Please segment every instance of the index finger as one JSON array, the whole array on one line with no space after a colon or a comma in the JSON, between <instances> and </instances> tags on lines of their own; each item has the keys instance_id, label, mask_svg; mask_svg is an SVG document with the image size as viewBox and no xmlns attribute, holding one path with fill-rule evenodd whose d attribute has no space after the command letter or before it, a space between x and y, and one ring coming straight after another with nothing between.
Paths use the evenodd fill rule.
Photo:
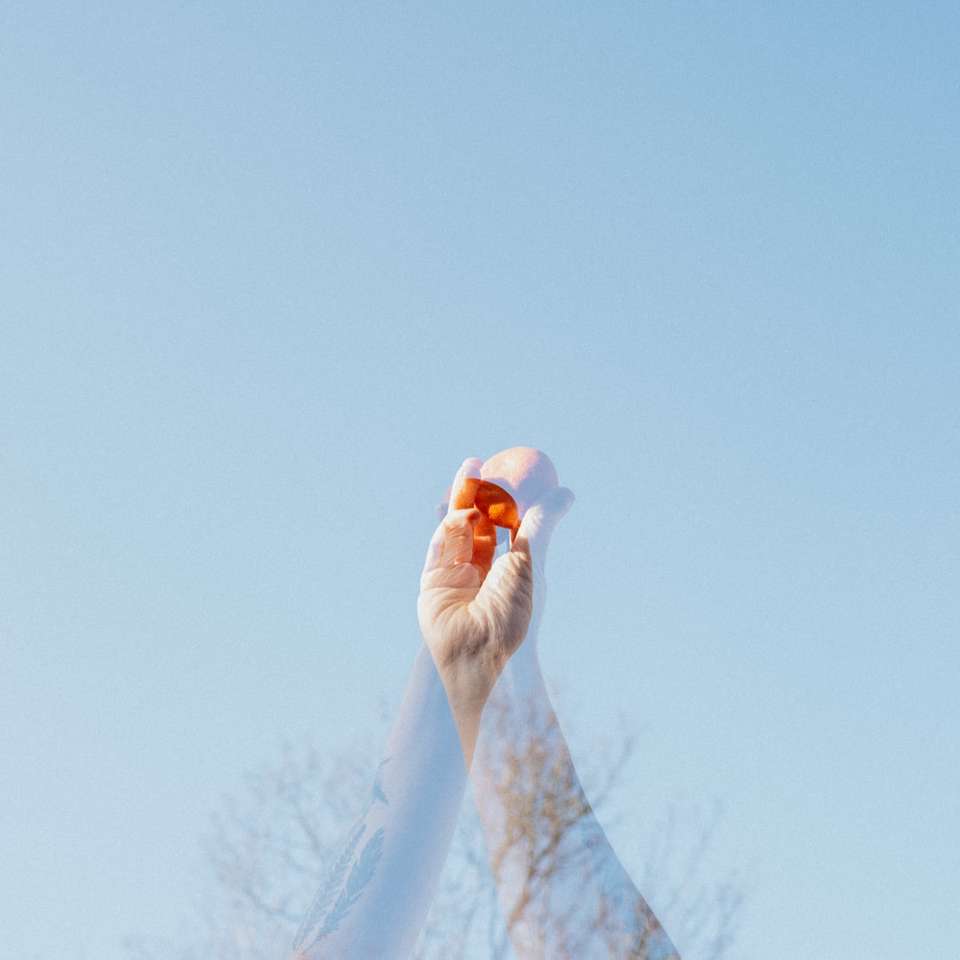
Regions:
<instances>
[{"instance_id":1,"label":"index finger","mask_svg":"<svg viewBox=\"0 0 960 960\"><path fill-rule=\"evenodd\" d=\"M480 484L480 474L483 461L475 456L464 460L457 472L451 485L449 503L447 513L448 517L455 510L473 507L477 490Z\"/></svg>"},{"instance_id":2,"label":"index finger","mask_svg":"<svg viewBox=\"0 0 960 960\"><path fill-rule=\"evenodd\" d=\"M449 516L456 510L474 506L474 499L480 483L480 469L483 463L480 458L472 457L464 460L455 475L447 496L447 504L440 504L441 512L438 512L439 523L428 545L424 562L424 571L428 571L440 565L446 533L444 518Z\"/></svg>"}]
</instances>

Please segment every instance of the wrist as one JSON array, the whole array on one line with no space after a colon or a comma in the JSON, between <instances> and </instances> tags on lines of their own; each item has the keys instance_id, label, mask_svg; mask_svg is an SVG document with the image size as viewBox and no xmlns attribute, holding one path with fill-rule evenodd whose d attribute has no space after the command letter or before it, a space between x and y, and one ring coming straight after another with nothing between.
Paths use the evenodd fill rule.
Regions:
<instances>
[{"instance_id":1,"label":"wrist","mask_svg":"<svg viewBox=\"0 0 960 960\"><path fill-rule=\"evenodd\" d=\"M455 716L479 717L495 685L500 672L496 665L479 656L464 656L443 664L437 663L437 669L446 691L450 707Z\"/></svg>"},{"instance_id":2,"label":"wrist","mask_svg":"<svg viewBox=\"0 0 960 960\"><path fill-rule=\"evenodd\" d=\"M456 728L464 759L466 770L470 769L483 713L489 694L448 675L442 678L452 719Z\"/></svg>"}]
</instances>

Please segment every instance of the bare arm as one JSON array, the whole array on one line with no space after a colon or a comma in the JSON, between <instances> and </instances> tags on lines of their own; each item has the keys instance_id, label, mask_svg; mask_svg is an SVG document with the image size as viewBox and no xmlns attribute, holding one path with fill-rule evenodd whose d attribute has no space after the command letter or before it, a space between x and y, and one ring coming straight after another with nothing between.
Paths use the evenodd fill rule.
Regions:
<instances>
[{"instance_id":1,"label":"bare arm","mask_svg":"<svg viewBox=\"0 0 960 960\"><path fill-rule=\"evenodd\" d=\"M296 960L337 960L361 957L407 957L411 953L428 910L458 816L465 783L466 770L460 741L444 687L428 649L421 647L365 807L347 833L342 850L303 921L293 946Z\"/></svg>"},{"instance_id":2,"label":"bare arm","mask_svg":"<svg viewBox=\"0 0 960 960\"><path fill-rule=\"evenodd\" d=\"M632 958L636 960L676 960L678 953L613 850L582 787L543 680L535 648L523 648L508 665L487 706L471 773L475 797L508 936L518 958Z\"/></svg>"},{"instance_id":3,"label":"bare arm","mask_svg":"<svg viewBox=\"0 0 960 960\"><path fill-rule=\"evenodd\" d=\"M532 609L532 574L527 540L522 530L512 551L494 561L496 535L492 525L472 506L481 461L466 460L453 481L450 507L430 541L421 578L417 615L424 640L366 806L346 837L344 847L303 922L294 945L295 960L356 960L360 958L399 960L410 955L429 908L457 818L484 705L504 665L525 637Z\"/></svg>"},{"instance_id":4,"label":"bare arm","mask_svg":"<svg viewBox=\"0 0 960 960\"><path fill-rule=\"evenodd\" d=\"M583 790L542 677L536 643L546 590L543 568L547 544L554 525L573 499L561 487L529 510L542 514L530 522L535 576L535 610L526 641L506 667L489 699L481 727L471 777L507 932L517 958L633 958L637 960L665 960L679 957L675 948L615 854Z\"/></svg>"}]
</instances>

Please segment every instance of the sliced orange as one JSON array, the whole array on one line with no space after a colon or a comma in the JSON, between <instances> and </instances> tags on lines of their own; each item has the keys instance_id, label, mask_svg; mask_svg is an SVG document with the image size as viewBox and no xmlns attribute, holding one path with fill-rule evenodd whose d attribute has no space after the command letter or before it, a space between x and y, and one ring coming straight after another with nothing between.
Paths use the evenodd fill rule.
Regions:
<instances>
[{"instance_id":1,"label":"sliced orange","mask_svg":"<svg viewBox=\"0 0 960 960\"><path fill-rule=\"evenodd\" d=\"M496 526L511 530L511 544L519 531L520 522L519 510L516 502L509 492L496 484L485 480L480 482L475 494L474 505Z\"/></svg>"}]
</instances>

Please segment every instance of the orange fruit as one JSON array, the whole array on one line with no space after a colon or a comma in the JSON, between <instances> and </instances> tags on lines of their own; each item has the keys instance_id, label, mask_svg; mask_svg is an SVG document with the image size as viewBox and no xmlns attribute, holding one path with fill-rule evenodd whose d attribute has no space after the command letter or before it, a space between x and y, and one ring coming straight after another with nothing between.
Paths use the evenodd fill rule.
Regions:
<instances>
[{"instance_id":1,"label":"orange fruit","mask_svg":"<svg viewBox=\"0 0 960 960\"><path fill-rule=\"evenodd\" d=\"M517 504L513 497L503 488L491 482L481 480L475 495L474 504L494 525L509 529L511 533L511 542L516 535L520 522L520 516Z\"/></svg>"},{"instance_id":2,"label":"orange fruit","mask_svg":"<svg viewBox=\"0 0 960 960\"><path fill-rule=\"evenodd\" d=\"M496 526L511 530L511 544L516 536L525 509L539 499L549 490L558 485L557 473L550 459L544 452L532 447L512 447L494 454L481 465L481 480L475 482L474 504L488 520ZM444 512L451 493L448 488L446 501L438 506L439 515Z\"/></svg>"}]
</instances>

